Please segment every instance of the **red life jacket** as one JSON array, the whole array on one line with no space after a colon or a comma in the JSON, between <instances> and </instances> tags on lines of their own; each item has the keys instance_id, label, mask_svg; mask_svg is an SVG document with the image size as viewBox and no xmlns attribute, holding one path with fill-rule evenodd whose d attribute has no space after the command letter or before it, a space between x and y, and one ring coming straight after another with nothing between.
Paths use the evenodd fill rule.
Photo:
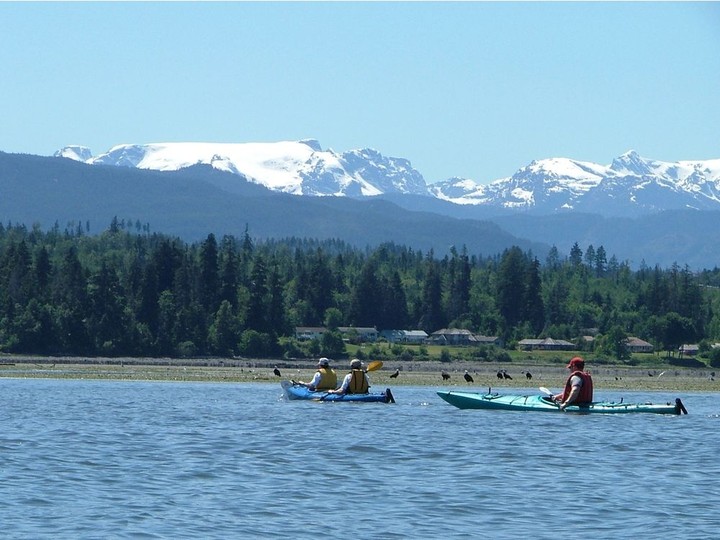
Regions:
<instances>
[{"instance_id":1,"label":"red life jacket","mask_svg":"<svg viewBox=\"0 0 720 540\"><path fill-rule=\"evenodd\" d=\"M589 403L593 401L593 384L591 376L587 373L582 371L575 371L568 377L562 397L561 401L565 401L570 394L572 389L571 380L573 376L579 376L582 381L580 392L574 402L574 404Z\"/></svg>"}]
</instances>

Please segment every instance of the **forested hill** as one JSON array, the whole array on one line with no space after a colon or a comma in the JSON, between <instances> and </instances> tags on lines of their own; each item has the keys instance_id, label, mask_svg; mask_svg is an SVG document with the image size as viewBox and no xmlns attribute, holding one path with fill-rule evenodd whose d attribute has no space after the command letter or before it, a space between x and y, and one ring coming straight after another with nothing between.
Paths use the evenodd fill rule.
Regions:
<instances>
[{"instance_id":1,"label":"forested hill","mask_svg":"<svg viewBox=\"0 0 720 540\"><path fill-rule=\"evenodd\" d=\"M624 357L620 345L629 334L651 342L661 349L675 350L680 343L720 341L719 294L720 270L695 275L686 268L644 268L634 272L600 246L574 247L567 259L552 250L544 262L515 246L494 258L482 258L454 248L444 258L392 243L362 250L343 242L300 239L256 242L247 234L217 238L212 234L193 244L174 237L149 233L141 224L115 219L104 233L91 237L82 221L65 230L0 225L0 351L15 353L114 356L146 356L235 355L263 357L341 356L345 346L338 332L327 332L321 342L298 343L293 337L295 326L373 326L379 329L423 329L429 333L445 327L463 327L480 334L501 336L511 347L517 339L547 336L575 341L592 327L599 331L595 354Z\"/></svg>"},{"instance_id":2,"label":"forested hill","mask_svg":"<svg viewBox=\"0 0 720 540\"><path fill-rule=\"evenodd\" d=\"M39 224L45 231L57 223L63 228L70 222L89 224L93 234L101 231L116 216L126 221L139 222L153 231L179 237L188 242L200 241L209 234L241 236L248 226L255 238L268 239L294 236L321 239L341 239L352 245L364 248L390 241L441 255L448 253L451 246L465 245L471 253L494 256L513 244L544 257L550 248L549 244L522 239L508 233L494 223L406 210L390 202L373 198L361 200L331 197L303 197L274 192L228 172L219 171L207 165L198 165L177 171L164 172L123 167L90 165L67 159L0 153L0 221L4 223Z\"/></svg>"},{"instance_id":3,"label":"forested hill","mask_svg":"<svg viewBox=\"0 0 720 540\"><path fill-rule=\"evenodd\" d=\"M720 211L672 210L635 218L608 217L572 211L551 215L535 215L507 211L489 213L481 208L458 205L430 197L406 195L363 198L298 196L273 192L240 176L201 164L171 172L86 164L61 158L0 153L0 223L38 224L44 229L79 221L89 225L92 235L101 232L114 217L146 225L152 231L179 237L188 242L200 241L209 234L241 236L247 225L256 239L293 237L341 240L360 248L391 242L426 252L433 250L439 257L450 253L451 246L466 246L469 253L491 257L514 245L544 260L553 245L565 256L576 242L583 246L600 245L636 270L643 265L668 267L675 263L697 270L718 266L717 246L720 242Z\"/></svg>"}]
</instances>

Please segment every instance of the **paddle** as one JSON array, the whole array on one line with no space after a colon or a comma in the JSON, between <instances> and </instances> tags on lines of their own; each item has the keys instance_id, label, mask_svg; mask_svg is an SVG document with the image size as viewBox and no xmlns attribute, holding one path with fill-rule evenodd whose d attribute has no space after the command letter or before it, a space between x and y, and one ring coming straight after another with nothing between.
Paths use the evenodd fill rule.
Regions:
<instances>
[{"instance_id":1,"label":"paddle","mask_svg":"<svg viewBox=\"0 0 720 540\"><path fill-rule=\"evenodd\" d=\"M366 372L374 371L379 369L383 367L383 362L379 360L375 360L377 361L370 362L366 368Z\"/></svg>"},{"instance_id":2,"label":"paddle","mask_svg":"<svg viewBox=\"0 0 720 540\"><path fill-rule=\"evenodd\" d=\"M538 389L542 392L546 394L552 398L555 394L552 392L547 388L543 386L542 386ZM559 407L557 408L561 407L559 403L553 399L552 399L553 403ZM560 409L564 412L566 412L566 410L564 409Z\"/></svg>"}]
</instances>

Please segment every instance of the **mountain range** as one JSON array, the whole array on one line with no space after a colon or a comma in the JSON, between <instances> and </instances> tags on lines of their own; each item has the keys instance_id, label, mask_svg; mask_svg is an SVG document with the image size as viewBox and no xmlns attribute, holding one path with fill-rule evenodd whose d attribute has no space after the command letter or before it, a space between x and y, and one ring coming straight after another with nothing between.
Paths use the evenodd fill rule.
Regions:
<instances>
[{"instance_id":1,"label":"mountain range","mask_svg":"<svg viewBox=\"0 0 720 540\"><path fill-rule=\"evenodd\" d=\"M441 256L465 246L470 254L494 257L512 244L533 252L542 262L553 245L564 255L577 242L582 249L603 246L607 254L636 268L644 264L667 267L675 263L697 269L717 267L720 241L720 207L715 206L719 160L671 164L646 160L629 151L607 167L557 158L533 162L510 177L479 187L470 180L453 179L429 186L407 159L386 157L376 150L365 149L342 153L322 149L315 140L289 142L233 144L181 143L118 146L96 157L86 147L66 147L53 157L0 153L0 221L52 228L53 224L92 223L91 234L103 231L116 216L129 223L148 223L151 230L193 241L204 239L208 233L242 235L246 227L254 238L337 238L362 248L392 242Z\"/></svg>"},{"instance_id":2,"label":"mountain range","mask_svg":"<svg viewBox=\"0 0 720 540\"><path fill-rule=\"evenodd\" d=\"M362 248L390 242L442 256L454 246L466 246L469 253L491 256L514 244L543 258L550 246L514 236L489 221L460 219L434 213L406 210L389 201L376 197L357 199L346 197L302 197L275 192L231 173L200 164L173 171L160 171L102 165L90 165L72 160L41 156L0 153L0 219L3 224L21 224L49 229L56 225L74 231L79 223L85 229L88 222L90 235L100 233L116 218L124 223L149 225L151 231L179 237L188 242L203 240L212 232L219 238L226 234L241 238L247 228L252 237L260 240L289 238L338 239Z\"/></svg>"},{"instance_id":3,"label":"mountain range","mask_svg":"<svg viewBox=\"0 0 720 540\"><path fill-rule=\"evenodd\" d=\"M270 143L169 143L117 146L95 157L87 147L71 146L58 151L55 155L93 164L113 165L165 171L178 170L197 164L205 164L277 191L296 195L357 197L407 195L428 196L456 204L481 208L483 215L501 214L510 211L543 215L573 211L597 213L604 216L634 217L674 209L720 210L720 160L667 162L645 159L633 151L626 152L607 166L564 158L552 158L534 161L508 177L481 184L471 179L454 178L428 185L420 172L413 168L407 159L384 156L376 150L367 148L340 153L323 149L316 139Z\"/></svg>"}]
</instances>

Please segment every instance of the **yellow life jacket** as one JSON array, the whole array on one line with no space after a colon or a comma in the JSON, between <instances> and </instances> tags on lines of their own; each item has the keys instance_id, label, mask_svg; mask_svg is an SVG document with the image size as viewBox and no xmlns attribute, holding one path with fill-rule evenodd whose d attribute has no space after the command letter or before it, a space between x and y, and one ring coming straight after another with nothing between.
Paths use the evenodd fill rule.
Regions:
<instances>
[{"instance_id":1,"label":"yellow life jacket","mask_svg":"<svg viewBox=\"0 0 720 540\"><path fill-rule=\"evenodd\" d=\"M364 370L358 369L353 369L351 372L352 376L350 382L348 386L347 393L352 394L365 394L369 392L369 388L365 374Z\"/></svg>"},{"instance_id":2,"label":"yellow life jacket","mask_svg":"<svg viewBox=\"0 0 720 540\"><path fill-rule=\"evenodd\" d=\"M337 373L332 369L323 367L317 370L321 376L320 380L315 390L328 390L337 388Z\"/></svg>"}]
</instances>

